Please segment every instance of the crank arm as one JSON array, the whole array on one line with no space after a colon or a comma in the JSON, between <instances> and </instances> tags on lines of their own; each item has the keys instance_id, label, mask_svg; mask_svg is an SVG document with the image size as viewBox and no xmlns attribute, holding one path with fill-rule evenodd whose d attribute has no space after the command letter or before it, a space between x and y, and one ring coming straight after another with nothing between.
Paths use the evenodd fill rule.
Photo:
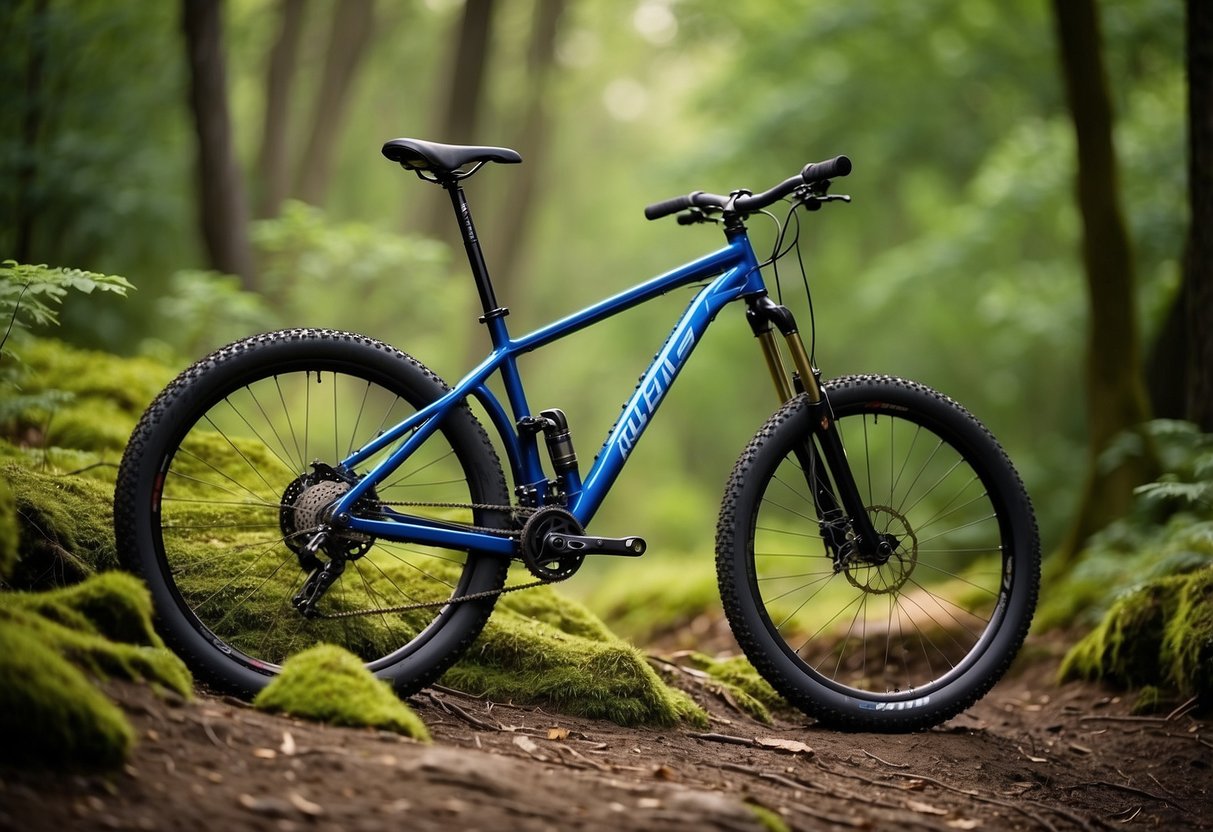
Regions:
<instances>
[{"instance_id":1,"label":"crank arm","mask_svg":"<svg viewBox=\"0 0 1213 832\"><path fill-rule=\"evenodd\" d=\"M647 549L647 544L642 538L634 536L619 538L612 538L584 535L575 535L556 532L551 532L543 540L543 555L554 557L569 555L588 555L595 554L634 557L642 556Z\"/></svg>"}]
</instances>

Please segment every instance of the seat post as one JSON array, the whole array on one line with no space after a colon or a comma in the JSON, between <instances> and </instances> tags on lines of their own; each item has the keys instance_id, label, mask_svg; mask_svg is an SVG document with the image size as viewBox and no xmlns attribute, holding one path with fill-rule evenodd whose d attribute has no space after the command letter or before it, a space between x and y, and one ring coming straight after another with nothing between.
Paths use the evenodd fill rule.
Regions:
<instances>
[{"instance_id":1,"label":"seat post","mask_svg":"<svg viewBox=\"0 0 1213 832\"><path fill-rule=\"evenodd\" d=\"M442 180L441 184L450 196L452 204L459 226L465 249L484 313L480 319L482 323L507 315L509 310L498 305L479 241L476 234L468 202L463 189L456 178Z\"/></svg>"}]
</instances>

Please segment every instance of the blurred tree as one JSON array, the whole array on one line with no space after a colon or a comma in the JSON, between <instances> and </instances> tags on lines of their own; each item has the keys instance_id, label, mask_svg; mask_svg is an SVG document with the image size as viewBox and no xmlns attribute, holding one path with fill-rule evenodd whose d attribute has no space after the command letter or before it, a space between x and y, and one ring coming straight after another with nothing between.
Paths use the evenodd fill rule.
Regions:
<instances>
[{"instance_id":1,"label":"blurred tree","mask_svg":"<svg viewBox=\"0 0 1213 832\"><path fill-rule=\"evenodd\" d=\"M257 213L258 218L271 218L277 216L282 202L289 190L289 151L288 134L291 93L297 75L298 51L305 13L306 0L279 0L279 32L270 53L267 71L263 129L258 157L258 170L260 185Z\"/></svg>"},{"instance_id":2,"label":"blurred tree","mask_svg":"<svg viewBox=\"0 0 1213 832\"><path fill-rule=\"evenodd\" d=\"M1094 0L1053 0L1065 90L1076 133L1078 162L1077 195L1083 223L1083 250L1089 314L1086 353L1086 395L1089 451L1087 475L1075 520L1057 553L1063 565L1073 558L1089 536L1129 510L1133 488L1151 479L1156 465L1144 440L1141 452L1125 454L1110 464L1105 454L1116 438L1128 431L1138 431L1150 416L1142 371L1135 296L1133 259L1121 207L1112 132L1113 115L1104 66L1099 21Z\"/></svg>"},{"instance_id":3,"label":"blurred tree","mask_svg":"<svg viewBox=\"0 0 1213 832\"><path fill-rule=\"evenodd\" d=\"M1203 0L1187 0L1187 62L1188 70L1190 227L1185 266L1185 292L1188 343L1187 415L1206 432L1213 432L1213 5Z\"/></svg>"},{"instance_id":4,"label":"blurred tree","mask_svg":"<svg viewBox=\"0 0 1213 832\"><path fill-rule=\"evenodd\" d=\"M43 118L43 80L48 41L47 32L48 12L48 0L36 0L30 12L30 22L28 32L28 50L25 69L25 86L20 115L21 127L15 187L16 221L15 259L19 262L31 262L31 244L36 213L32 208L34 201L33 195L37 153L36 148Z\"/></svg>"},{"instance_id":5,"label":"blurred tree","mask_svg":"<svg viewBox=\"0 0 1213 832\"><path fill-rule=\"evenodd\" d=\"M223 41L221 0L183 0L182 23L190 73L189 97L197 138L197 174L199 219L210 265L218 271L239 276L245 289L251 289L255 282L253 259L248 233L249 216L242 173L236 158L231 133Z\"/></svg>"},{"instance_id":6,"label":"blurred tree","mask_svg":"<svg viewBox=\"0 0 1213 832\"><path fill-rule=\"evenodd\" d=\"M478 143L477 127L482 107L486 71L489 63L492 27L496 0L467 0L455 32L447 71L439 77L448 79L439 125L433 136L435 140L451 143ZM441 199L433 198L423 228L424 232L459 248L457 230L450 213L450 204L443 194Z\"/></svg>"},{"instance_id":7,"label":"blurred tree","mask_svg":"<svg viewBox=\"0 0 1213 832\"><path fill-rule=\"evenodd\" d=\"M374 27L374 0L346 0L334 4L324 71L314 104L308 141L301 157L296 177L295 196L314 205L323 205L330 183L334 154L345 122L344 115L358 71L369 49Z\"/></svg>"},{"instance_id":8,"label":"blurred tree","mask_svg":"<svg viewBox=\"0 0 1213 832\"><path fill-rule=\"evenodd\" d=\"M543 162L551 136L548 99L550 95L549 83L554 65L555 47L566 0L538 0L533 17L531 38L527 58L528 81L521 125L511 146L520 152L527 161L513 176L511 186L505 197L507 203L499 214L501 218L501 249L493 267L493 274L499 296L509 298L511 289L518 281L518 268L532 214L532 204L537 185L541 181L544 168Z\"/></svg>"}]
</instances>

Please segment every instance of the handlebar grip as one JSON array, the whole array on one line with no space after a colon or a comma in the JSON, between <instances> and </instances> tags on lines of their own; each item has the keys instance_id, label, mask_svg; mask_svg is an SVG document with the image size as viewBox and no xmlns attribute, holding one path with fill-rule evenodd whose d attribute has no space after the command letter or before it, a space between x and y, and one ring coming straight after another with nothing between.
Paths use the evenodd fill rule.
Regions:
<instances>
[{"instance_id":1,"label":"handlebar grip","mask_svg":"<svg viewBox=\"0 0 1213 832\"><path fill-rule=\"evenodd\" d=\"M684 210L693 206L692 195L683 195L647 206L644 211L645 217L649 220L655 220Z\"/></svg>"},{"instance_id":2,"label":"handlebar grip","mask_svg":"<svg viewBox=\"0 0 1213 832\"><path fill-rule=\"evenodd\" d=\"M848 156L841 155L832 159L820 162L807 164L800 173L805 184L812 184L816 182L848 175L852 169L852 163Z\"/></svg>"}]
</instances>

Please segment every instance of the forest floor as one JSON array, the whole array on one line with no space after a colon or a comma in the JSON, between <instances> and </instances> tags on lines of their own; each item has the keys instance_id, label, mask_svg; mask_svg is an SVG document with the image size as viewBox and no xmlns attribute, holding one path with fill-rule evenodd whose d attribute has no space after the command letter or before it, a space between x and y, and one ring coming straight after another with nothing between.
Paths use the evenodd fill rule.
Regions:
<instances>
[{"instance_id":1,"label":"forest floor","mask_svg":"<svg viewBox=\"0 0 1213 832\"><path fill-rule=\"evenodd\" d=\"M573 829L760 830L763 809L776 813L790 829L1002 830L1213 829L1213 722L1178 711L1153 717L1130 716L1129 702L1093 684L1053 682L1060 645L1031 641L1009 676L968 712L933 730L905 735L843 734L814 727L807 718L784 712L771 727L751 720L688 673L673 671L670 678L710 711L709 730L630 728L478 699L437 687L410 700L434 735L430 746L382 732L338 728L260 713L235 700L201 693L189 702L159 699L143 686L117 685L109 689L133 720L141 739L125 769L107 775L0 771L0 830L275 830L568 830Z\"/></svg>"}]
</instances>

